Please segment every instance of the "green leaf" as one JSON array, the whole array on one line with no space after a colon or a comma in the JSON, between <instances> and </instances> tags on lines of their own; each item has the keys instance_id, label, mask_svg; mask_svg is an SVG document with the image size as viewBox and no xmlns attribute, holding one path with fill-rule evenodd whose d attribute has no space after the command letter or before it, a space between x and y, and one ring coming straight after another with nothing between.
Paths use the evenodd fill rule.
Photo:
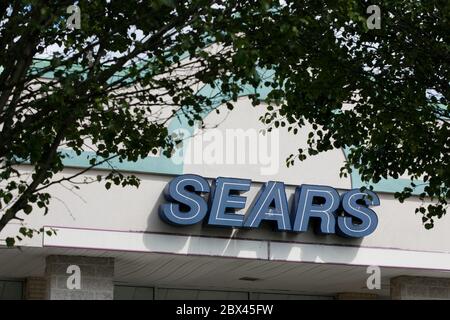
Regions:
<instances>
[{"instance_id":1,"label":"green leaf","mask_svg":"<svg viewBox=\"0 0 450 320\"><path fill-rule=\"evenodd\" d=\"M28 215L29 214L31 213L33 209L32 206L27 204L28 205L25 205L23 209L24 213Z\"/></svg>"},{"instance_id":2,"label":"green leaf","mask_svg":"<svg viewBox=\"0 0 450 320\"><path fill-rule=\"evenodd\" d=\"M9 237L5 239L6 245L9 247L13 247L15 244L15 240L16 239Z\"/></svg>"}]
</instances>

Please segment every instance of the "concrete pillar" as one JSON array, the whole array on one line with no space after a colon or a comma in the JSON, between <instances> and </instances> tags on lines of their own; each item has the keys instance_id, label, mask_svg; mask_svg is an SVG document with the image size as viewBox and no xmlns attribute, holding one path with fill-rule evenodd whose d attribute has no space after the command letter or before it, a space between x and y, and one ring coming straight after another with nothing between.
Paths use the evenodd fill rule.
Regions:
<instances>
[{"instance_id":1,"label":"concrete pillar","mask_svg":"<svg viewBox=\"0 0 450 320\"><path fill-rule=\"evenodd\" d=\"M377 294L367 293L346 292L345 292L341 293L339 293L334 297L338 300L374 300L378 299L378 295Z\"/></svg>"},{"instance_id":2,"label":"concrete pillar","mask_svg":"<svg viewBox=\"0 0 450 320\"><path fill-rule=\"evenodd\" d=\"M450 278L419 277L409 276L399 276L401 277L392 278L390 282L391 294L391 299L396 300L408 300L425 299L429 300L442 299L450 299Z\"/></svg>"},{"instance_id":3,"label":"concrete pillar","mask_svg":"<svg viewBox=\"0 0 450 320\"><path fill-rule=\"evenodd\" d=\"M24 299L29 300L45 300L47 296L46 290L47 284L46 278L44 277L28 277L25 282L24 295Z\"/></svg>"},{"instance_id":4,"label":"concrete pillar","mask_svg":"<svg viewBox=\"0 0 450 320\"><path fill-rule=\"evenodd\" d=\"M53 255L47 257L46 262L47 298L50 300L113 300L113 294L114 258Z\"/></svg>"}]
</instances>

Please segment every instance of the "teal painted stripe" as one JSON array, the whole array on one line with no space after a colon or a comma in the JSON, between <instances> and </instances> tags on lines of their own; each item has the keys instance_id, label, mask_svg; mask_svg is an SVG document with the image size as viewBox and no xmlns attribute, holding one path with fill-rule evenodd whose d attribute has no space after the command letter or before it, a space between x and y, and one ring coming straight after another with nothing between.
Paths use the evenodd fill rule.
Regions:
<instances>
[{"instance_id":1,"label":"teal painted stripe","mask_svg":"<svg viewBox=\"0 0 450 320\"><path fill-rule=\"evenodd\" d=\"M374 191L378 192L382 192L391 193L400 192L406 187L412 188L410 179L395 179L393 178L383 179L376 183L369 184L365 182L363 182L360 176L357 172L352 172L351 176L352 182L352 188L356 188L367 187L372 184ZM412 195L418 195L424 191L425 186L424 181L414 180L412 182L417 186L413 189Z\"/></svg>"},{"instance_id":2,"label":"teal painted stripe","mask_svg":"<svg viewBox=\"0 0 450 320\"><path fill-rule=\"evenodd\" d=\"M377 183L368 183L363 181L360 175L354 167L352 167L351 180L351 184L352 188L357 188L373 186L374 191L380 192L393 193L400 192L406 187L412 188L411 183L412 182L417 186L413 190L412 195L418 195L424 192L425 185L426 185L423 181L417 180L413 180L400 178L396 179L392 178L382 179ZM350 148L343 148L342 150L347 161Z\"/></svg>"},{"instance_id":3,"label":"teal painted stripe","mask_svg":"<svg viewBox=\"0 0 450 320\"><path fill-rule=\"evenodd\" d=\"M182 166L174 164L170 159L164 156L159 157L148 157L144 159L141 159L136 162L125 161L121 162L117 159L113 159L94 168L99 169L105 169L109 170L112 168L119 170L143 173L171 174L176 175L182 174ZM72 150L67 149L62 151L66 156L63 160L63 164L67 167L73 167L86 168L91 166L90 161L91 159L96 158L98 163L104 159L100 157L96 157L95 152L84 151L79 156Z\"/></svg>"}]
</instances>

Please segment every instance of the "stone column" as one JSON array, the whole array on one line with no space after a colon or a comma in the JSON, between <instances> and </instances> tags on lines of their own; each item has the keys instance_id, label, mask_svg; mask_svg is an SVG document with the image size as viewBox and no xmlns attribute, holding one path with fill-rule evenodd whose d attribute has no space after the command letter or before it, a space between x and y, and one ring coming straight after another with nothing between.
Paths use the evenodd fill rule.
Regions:
<instances>
[{"instance_id":1,"label":"stone column","mask_svg":"<svg viewBox=\"0 0 450 320\"><path fill-rule=\"evenodd\" d=\"M113 294L114 258L53 255L46 258L47 299L52 300L113 300Z\"/></svg>"},{"instance_id":2,"label":"stone column","mask_svg":"<svg viewBox=\"0 0 450 320\"><path fill-rule=\"evenodd\" d=\"M399 276L391 279L390 283L391 291L391 299L396 300L408 300L425 299L429 300L442 299L450 299L450 278L419 277L409 276Z\"/></svg>"},{"instance_id":3,"label":"stone column","mask_svg":"<svg viewBox=\"0 0 450 320\"><path fill-rule=\"evenodd\" d=\"M42 277L28 277L25 282L24 295L24 299L29 300L45 300L47 296L46 290L47 284L46 278Z\"/></svg>"}]
</instances>

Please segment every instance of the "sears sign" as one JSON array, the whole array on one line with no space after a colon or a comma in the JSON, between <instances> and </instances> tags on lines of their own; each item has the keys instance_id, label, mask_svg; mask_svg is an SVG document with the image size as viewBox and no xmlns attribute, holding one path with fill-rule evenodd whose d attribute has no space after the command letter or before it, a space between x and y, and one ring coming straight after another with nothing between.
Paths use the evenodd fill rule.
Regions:
<instances>
[{"instance_id":1,"label":"sears sign","mask_svg":"<svg viewBox=\"0 0 450 320\"><path fill-rule=\"evenodd\" d=\"M378 222L377 214L369 207L380 205L380 199L373 191L354 189L340 195L333 187L304 184L296 187L293 202L289 209L284 182L270 181L262 186L257 196L253 201L248 211L244 214L241 210L245 208L247 200L245 194L250 188L252 180L219 177L210 185L206 179L198 175L186 174L177 177L170 181L164 192L167 203L161 205L159 214L162 219L169 223L182 226L196 224L207 218L207 224L214 226L244 228L258 228L262 221L270 221L279 231L298 232L306 232L311 221L315 222L316 231L323 234L336 234L346 237L360 238L369 235L376 229Z\"/></svg>"}]
</instances>

